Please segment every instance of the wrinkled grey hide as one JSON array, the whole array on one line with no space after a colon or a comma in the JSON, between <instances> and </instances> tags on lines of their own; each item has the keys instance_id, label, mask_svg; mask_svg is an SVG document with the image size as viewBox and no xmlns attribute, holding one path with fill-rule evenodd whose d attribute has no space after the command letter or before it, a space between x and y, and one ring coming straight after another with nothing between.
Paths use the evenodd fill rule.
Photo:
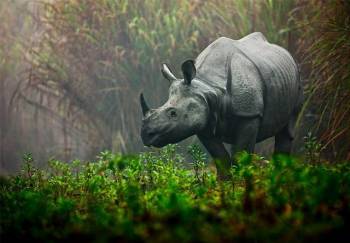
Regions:
<instances>
[{"instance_id":1,"label":"wrinkled grey hide","mask_svg":"<svg viewBox=\"0 0 350 243\"><path fill-rule=\"evenodd\" d=\"M264 36L260 33L253 33L237 41L222 36L209 45L197 58L195 62L188 60L182 64L183 79L177 79L164 63L161 71L163 76L171 82L168 101L162 106L156 109L149 109L142 94L140 98L143 114L141 134L143 142L146 146L151 146L161 147L170 143L176 143L192 135L196 135L216 161L219 177L223 179L227 176L232 160L223 143L231 143L231 155L242 150L253 152L256 143L273 136L275 137L275 152L290 153L295 123L302 101L302 89L297 66L291 55L284 49L276 45L268 43Z\"/></svg>"}]
</instances>

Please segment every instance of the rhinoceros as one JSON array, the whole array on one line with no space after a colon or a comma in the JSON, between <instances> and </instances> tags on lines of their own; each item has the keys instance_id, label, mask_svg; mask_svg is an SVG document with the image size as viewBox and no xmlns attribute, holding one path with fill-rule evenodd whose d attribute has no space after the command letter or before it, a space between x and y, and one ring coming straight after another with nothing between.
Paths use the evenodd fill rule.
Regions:
<instances>
[{"instance_id":1,"label":"rhinoceros","mask_svg":"<svg viewBox=\"0 0 350 243\"><path fill-rule=\"evenodd\" d=\"M171 143L176 143L192 135L196 135L215 161L219 179L227 178L230 166L235 162L225 148L224 143L231 144L231 154L244 150L253 153L256 142L275 136L275 152L290 153L296 120L302 104L303 95L298 66L288 51L277 45L269 43L262 33L256 32L237 40L221 37L216 40L203 50L195 60L186 60L181 67L184 79L177 79L167 65L163 64L161 70L164 77L171 82L169 90L169 98L165 104L155 110L149 108L142 93L140 95L140 101L143 114L141 136L144 145L149 146L161 147Z\"/></svg>"}]
</instances>

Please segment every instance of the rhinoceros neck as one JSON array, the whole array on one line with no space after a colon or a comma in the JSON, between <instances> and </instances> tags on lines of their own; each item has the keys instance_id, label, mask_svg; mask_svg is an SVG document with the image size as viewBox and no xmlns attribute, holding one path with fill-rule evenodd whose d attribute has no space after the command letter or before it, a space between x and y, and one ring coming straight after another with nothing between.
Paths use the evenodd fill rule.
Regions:
<instances>
[{"instance_id":1,"label":"rhinoceros neck","mask_svg":"<svg viewBox=\"0 0 350 243\"><path fill-rule=\"evenodd\" d=\"M230 106L231 102L229 102L230 97L227 95L226 90L221 87L209 84L210 83L200 80L196 80L196 93L203 99L206 104L208 113L206 117L207 117L206 126L199 132L205 136L215 136L218 131L217 130L219 123L223 114L227 115L231 109L230 110Z\"/></svg>"}]
</instances>

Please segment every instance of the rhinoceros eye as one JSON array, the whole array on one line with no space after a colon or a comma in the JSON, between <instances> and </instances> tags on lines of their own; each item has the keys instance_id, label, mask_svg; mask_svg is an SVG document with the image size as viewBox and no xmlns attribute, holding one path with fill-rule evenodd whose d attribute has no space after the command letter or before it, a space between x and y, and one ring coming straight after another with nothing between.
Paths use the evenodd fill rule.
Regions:
<instances>
[{"instance_id":1,"label":"rhinoceros eye","mask_svg":"<svg viewBox=\"0 0 350 243\"><path fill-rule=\"evenodd\" d=\"M168 113L169 118L174 119L178 118L177 117L177 113L175 109L173 108L169 108L171 109L167 110L167 115Z\"/></svg>"}]
</instances>

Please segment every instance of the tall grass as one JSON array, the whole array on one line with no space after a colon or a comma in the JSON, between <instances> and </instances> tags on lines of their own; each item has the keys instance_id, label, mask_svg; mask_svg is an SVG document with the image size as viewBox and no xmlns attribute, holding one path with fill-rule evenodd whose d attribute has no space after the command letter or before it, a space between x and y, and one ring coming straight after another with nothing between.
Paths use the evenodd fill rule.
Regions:
<instances>
[{"instance_id":1,"label":"tall grass","mask_svg":"<svg viewBox=\"0 0 350 243\"><path fill-rule=\"evenodd\" d=\"M196 57L198 53L217 37L224 36L237 39L253 31L262 31L270 42L280 44L293 52L298 44L299 54L304 55L302 70L311 70L308 87L310 106L318 108L317 112L320 121L313 129L318 132L323 145L322 151L328 151L333 157L342 158L349 157L350 144L349 140L350 106L349 101L349 19L348 15L349 5L346 1L338 0L325 3L319 0L305 1L252 0L168 1L153 0L147 1L126 0L118 1L111 0L41 1L36 2L39 13L34 17L41 29L34 37L38 39L27 55L31 66L28 76L18 93L18 97L53 117L58 118L64 128L62 132L73 134L74 129L86 133L88 138L85 142L94 153L106 147L118 151L134 151L140 149L139 129L141 115L137 98L139 92L144 91L151 105L156 107L166 100L168 84L160 75L159 67L162 62L170 63L178 77L181 77L178 66L184 59ZM14 40L3 35L8 44L2 44L2 55L12 48L7 48ZM2 77L6 76L4 69L15 65L2 64ZM1 29L11 30L4 24ZM296 31L296 21L299 27ZM2 7L2 11L9 11Z\"/></svg>"},{"instance_id":2,"label":"tall grass","mask_svg":"<svg viewBox=\"0 0 350 243\"><path fill-rule=\"evenodd\" d=\"M121 151L132 151L140 148L139 130L141 115L138 102L138 93L143 89L152 106L157 106L166 99L168 84L161 76L159 71L161 62L169 62L179 77L179 66L185 58L195 58L202 49L218 36L222 35L237 39L253 31L262 31L273 42L288 46L288 12L292 10L293 1L251 1L231 0L219 1L213 0L204 2L196 1L167 1L153 0L147 1L125 0L118 1L110 0L80 0L74 1L62 0L52 2L40 3L41 14L39 20L42 27L42 33L37 43L30 51L31 69L28 80L24 84L20 92L27 101L50 109L78 129L90 134L89 144L97 151L106 148ZM32 89L28 96L28 88Z\"/></svg>"},{"instance_id":3,"label":"tall grass","mask_svg":"<svg viewBox=\"0 0 350 243\"><path fill-rule=\"evenodd\" d=\"M311 71L309 78L309 84L307 88L309 95L308 104L317 109L318 121L314 129L319 135L323 145L322 149L333 158L341 159L350 158L350 61L350 5L349 1L340 0L328 1L312 0L304 3L302 17L299 23L303 32L299 47L304 54L305 66L309 67Z\"/></svg>"},{"instance_id":4,"label":"tall grass","mask_svg":"<svg viewBox=\"0 0 350 243\"><path fill-rule=\"evenodd\" d=\"M135 1L64 1L49 2L41 6L42 12L41 21L44 25L44 31L38 44L31 50L32 66L28 82L37 91L45 94L47 98L40 101L34 99L34 103L40 102L45 106L52 104L57 104L56 111L62 116L66 116L68 120L74 121L77 128L97 132L91 134L93 143L101 143L102 147L115 149L124 151L138 144L138 135L140 116L137 94L144 88L146 94L154 105L165 99L165 93L168 83L162 79L159 71L160 63L165 62L178 64L186 57L193 56L198 36L195 23L191 25L186 24L195 21L190 12L190 3L186 1L147 1L143 2Z\"/></svg>"},{"instance_id":5,"label":"tall grass","mask_svg":"<svg viewBox=\"0 0 350 243\"><path fill-rule=\"evenodd\" d=\"M257 31L262 32L270 42L284 46L285 48L289 48L291 44L291 31L294 26L294 18L292 14L296 5L296 1L294 0L277 1L253 0L214 0L210 1L207 1L201 13L205 16L201 19L203 25L209 25L210 27L204 29L206 37L213 37L226 36L238 39L252 32Z\"/></svg>"}]
</instances>

